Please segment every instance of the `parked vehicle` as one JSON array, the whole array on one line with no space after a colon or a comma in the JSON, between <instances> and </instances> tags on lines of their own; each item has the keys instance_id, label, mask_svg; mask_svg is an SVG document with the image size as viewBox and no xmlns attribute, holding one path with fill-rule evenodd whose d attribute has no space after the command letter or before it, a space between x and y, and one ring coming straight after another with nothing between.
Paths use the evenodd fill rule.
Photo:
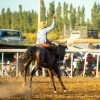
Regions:
<instances>
[{"instance_id":1,"label":"parked vehicle","mask_svg":"<svg viewBox=\"0 0 100 100\"><path fill-rule=\"evenodd\" d=\"M2 41L8 44L12 44L17 43L18 44L19 43L23 43L23 42L25 38L26 37L23 37L21 32L19 30L9 29L0 29L0 41Z\"/></svg>"}]
</instances>

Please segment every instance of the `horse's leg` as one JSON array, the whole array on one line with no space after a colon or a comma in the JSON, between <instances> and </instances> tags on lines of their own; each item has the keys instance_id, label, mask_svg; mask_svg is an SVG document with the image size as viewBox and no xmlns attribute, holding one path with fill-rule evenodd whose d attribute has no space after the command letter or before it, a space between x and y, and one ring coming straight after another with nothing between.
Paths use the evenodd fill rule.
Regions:
<instances>
[{"instance_id":1,"label":"horse's leg","mask_svg":"<svg viewBox=\"0 0 100 100\"><path fill-rule=\"evenodd\" d=\"M24 83L26 86L26 79L27 73L29 66L32 61L31 58L24 67L25 67L24 76Z\"/></svg>"},{"instance_id":2,"label":"horse's leg","mask_svg":"<svg viewBox=\"0 0 100 100\"><path fill-rule=\"evenodd\" d=\"M40 61L41 63L40 57L40 53L38 52L37 51L36 56L34 60L34 67L31 73L30 81L29 86L30 90L32 86L32 78L33 76L40 66Z\"/></svg>"},{"instance_id":3,"label":"horse's leg","mask_svg":"<svg viewBox=\"0 0 100 100\"><path fill-rule=\"evenodd\" d=\"M32 78L35 73L38 69L38 66L34 65L34 67L31 73L30 81L29 86L30 90L32 86Z\"/></svg>"},{"instance_id":4,"label":"horse's leg","mask_svg":"<svg viewBox=\"0 0 100 100\"><path fill-rule=\"evenodd\" d=\"M63 69L64 73L66 76L67 77L69 77L68 73L64 70L66 69Z\"/></svg>"},{"instance_id":5,"label":"horse's leg","mask_svg":"<svg viewBox=\"0 0 100 100\"><path fill-rule=\"evenodd\" d=\"M59 68L56 66L57 67L53 67L54 72L57 74L57 77L59 80L63 90L64 90L65 93L66 91L66 89L64 85L60 76Z\"/></svg>"},{"instance_id":6,"label":"horse's leg","mask_svg":"<svg viewBox=\"0 0 100 100\"><path fill-rule=\"evenodd\" d=\"M52 83L54 88L54 93L57 93L56 87L54 83L54 78L52 72L52 70L50 69L48 69L48 73L51 78Z\"/></svg>"},{"instance_id":7,"label":"horse's leg","mask_svg":"<svg viewBox=\"0 0 100 100\"><path fill-rule=\"evenodd\" d=\"M28 67L26 66L25 65L24 77L24 85L26 85L26 81L27 71Z\"/></svg>"}]
</instances>

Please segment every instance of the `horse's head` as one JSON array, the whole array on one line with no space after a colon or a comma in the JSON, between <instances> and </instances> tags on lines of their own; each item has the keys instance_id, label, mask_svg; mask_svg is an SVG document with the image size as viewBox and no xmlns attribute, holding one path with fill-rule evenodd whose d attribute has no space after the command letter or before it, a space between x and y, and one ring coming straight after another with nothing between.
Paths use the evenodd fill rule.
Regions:
<instances>
[{"instance_id":1,"label":"horse's head","mask_svg":"<svg viewBox=\"0 0 100 100\"><path fill-rule=\"evenodd\" d=\"M57 48L59 50L57 50L59 57L60 60L63 60L64 58L64 57L66 50L68 50L67 46L62 44L59 44Z\"/></svg>"}]
</instances>

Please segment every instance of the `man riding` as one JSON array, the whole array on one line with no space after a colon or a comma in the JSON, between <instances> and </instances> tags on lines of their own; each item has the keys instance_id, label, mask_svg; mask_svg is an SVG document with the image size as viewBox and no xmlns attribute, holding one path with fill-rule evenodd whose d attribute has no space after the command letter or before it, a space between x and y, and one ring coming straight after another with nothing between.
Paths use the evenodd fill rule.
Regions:
<instances>
[{"instance_id":1,"label":"man riding","mask_svg":"<svg viewBox=\"0 0 100 100\"><path fill-rule=\"evenodd\" d=\"M39 29L37 35L37 43L36 41L37 44L50 48L48 47L52 47L53 44L47 39L47 35L49 31L50 32L55 26L55 22L56 24L55 19L56 17L53 16L52 18L52 22L51 26L47 27L47 22L45 21L40 22Z\"/></svg>"}]
</instances>

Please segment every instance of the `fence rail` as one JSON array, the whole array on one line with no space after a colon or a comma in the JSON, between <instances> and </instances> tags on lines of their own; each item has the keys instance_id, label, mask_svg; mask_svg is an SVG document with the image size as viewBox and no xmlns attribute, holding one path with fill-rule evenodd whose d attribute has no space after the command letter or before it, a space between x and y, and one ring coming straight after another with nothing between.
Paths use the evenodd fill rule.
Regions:
<instances>
[{"instance_id":1,"label":"fence rail","mask_svg":"<svg viewBox=\"0 0 100 100\"><path fill-rule=\"evenodd\" d=\"M0 52L24 52L28 49L0 49Z\"/></svg>"},{"instance_id":2,"label":"fence rail","mask_svg":"<svg viewBox=\"0 0 100 100\"><path fill-rule=\"evenodd\" d=\"M77 52L81 52L85 53L85 60L84 65L83 78L85 76L86 62L87 54L90 53L95 53L96 56L97 54L97 64L96 73L96 77L98 77L98 68L99 62L100 50L86 49L77 49L75 50L68 50L67 52L71 53L71 77L73 77L73 72L72 74L73 66L73 53ZM3 67L4 61L4 53L8 52L12 52L15 53L13 52L17 53L17 56L16 67L17 65L16 70L16 75L18 75L18 53L20 52L24 52L28 49L0 49L0 51L2 54L2 64L1 62L2 66L2 77L3 75L3 69L4 65ZM44 71L43 73L45 74ZM45 76L44 74L43 76Z\"/></svg>"},{"instance_id":3,"label":"fence rail","mask_svg":"<svg viewBox=\"0 0 100 100\"><path fill-rule=\"evenodd\" d=\"M92 53L90 52L96 53L100 53L100 52L99 48L98 50L94 49L75 49L73 50L66 50L69 52L74 52L72 53L77 52L85 52ZM0 52L24 52L28 49L0 49Z\"/></svg>"}]
</instances>

